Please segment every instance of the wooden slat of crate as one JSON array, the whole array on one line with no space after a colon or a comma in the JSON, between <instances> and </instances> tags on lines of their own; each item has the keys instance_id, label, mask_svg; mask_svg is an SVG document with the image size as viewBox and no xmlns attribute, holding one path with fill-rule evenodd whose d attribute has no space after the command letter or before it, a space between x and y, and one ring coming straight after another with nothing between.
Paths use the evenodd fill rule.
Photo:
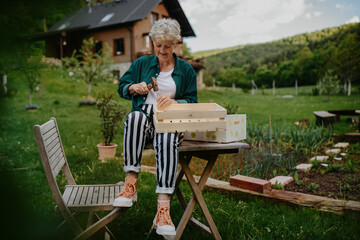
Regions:
<instances>
[{"instance_id":1,"label":"wooden slat of crate","mask_svg":"<svg viewBox=\"0 0 360 240\"><path fill-rule=\"evenodd\" d=\"M192 104L173 104L163 109L158 110L155 104L154 109L154 121L156 130L158 133L171 132L206 131L226 130L226 124L225 119L227 111L216 103L194 103Z\"/></svg>"},{"instance_id":2,"label":"wooden slat of crate","mask_svg":"<svg viewBox=\"0 0 360 240\"><path fill-rule=\"evenodd\" d=\"M158 109L155 105L154 112L158 120L169 119L188 119L211 118L226 118L227 110L215 103L194 103L192 104L173 104L163 109Z\"/></svg>"},{"instance_id":3,"label":"wooden slat of crate","mask_svg":"<svg viewBox=\"0 0 360 240\"><path fill-rule=\"evenodd\" d=\"M212 121L188 121L184 122L183 120L180 124L180 122L160 122L156 120L155 119L155 124L156 132L160 133L171 132L184 132L205 131L210 131L225 130L226 128L226 123L224 120Z\"/></svg>"}]
</instances>

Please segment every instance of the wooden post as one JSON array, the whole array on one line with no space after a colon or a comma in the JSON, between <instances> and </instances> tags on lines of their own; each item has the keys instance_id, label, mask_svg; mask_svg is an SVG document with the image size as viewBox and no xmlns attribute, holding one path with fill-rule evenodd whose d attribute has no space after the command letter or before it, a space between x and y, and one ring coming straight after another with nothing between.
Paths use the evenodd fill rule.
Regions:
<instances>
[{"instance_id":1,"label":"wooden post","mask_svg":"<svg viewBox=\"0 0 360 240\"><path fill-rule=\"evenodd\" d=\"M235 92L236 91L236 87L234 81L232 84L232 91Z\"/></svg>"},{"instance_id":2,"label":"wooden post","mask_svg":"<svg viewBox=\"0 0 360 240\"><path fill-rule=\"evenodd\" d=\"M255 91L256 88L257 90L257 87L254 81L255 80L251 80L252 86L252 95L254 95Z\"/></svg>"},{"instance_id":3,"label":"wooden post","mask_svg":"<svg viewBox=\"0 0 360 240\"><path fill-rule=\"evenodd\" d=\"M213 89L215 90L216 89L215 78L213 78Z\"/></svg>"},{"instance_id":4,"label":"wooden post","mask_svg":"<svg viewBox=\"0 0 360 240\"><path fill-rule=\"evenodd\" d=\"M273 85L272 83L273 87L273 94L275 97L275 80L273 80Z\"/></svg>"},{"instance_id":5,"label":"wooden post","mask_svg":"<svg viewBox=\"0 0 360 240\"><path fill-rule=\"evenodd\" d=\"M271 113L269 116L269 138L270 142L269 140L270 148L270 153L272 156L272 133L271 118Z\"/></svg>"},{"instance_id":6,"label":"wooden post","mask_svg":"<svg viewBox=\"0 0 360 240\"><path fill-rule=\"evenodd\" d=\"M348 79L348 90L347 95L350 96L351 94L351 81L352 80Z\"/></svg>"},{"instance_id":7,"label":"wooden post","mask_svg":"<svg viewBox=\"0 0 360 240\"><path fill-rule=\"evenodd\" d=\"M295 80L295 94L297 97L298 93L298 82L299 81Z\"/></svg>"}]
</instances>

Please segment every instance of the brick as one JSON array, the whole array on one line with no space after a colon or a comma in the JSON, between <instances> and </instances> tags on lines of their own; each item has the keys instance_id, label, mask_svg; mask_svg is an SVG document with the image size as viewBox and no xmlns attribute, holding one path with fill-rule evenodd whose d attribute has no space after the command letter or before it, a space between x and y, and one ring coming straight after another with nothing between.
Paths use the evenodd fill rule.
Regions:
<instances>
[{"instance_id":1,"label":"brick","mask_svg":"<svg viewBox=\"0 0 360 240\"><path fill-rule=\"evenodd\" d=\"M312 168L312 164L306 164L302 163L304 164L300 164L296 166L296 168L298 171L302 171L306 172L310 170Z\"/></svg>"},{"instance_id":2,"label":"brick","mask_svg":"<svg viewBox=\"0 0 360 240\"><path fill-rule=\"evenodd\" d=\"M310 160L310 162L314 161L315 159L319 162L324 162L328 160L329 158L329 156L314 156L316 157L312 157Z\"/></svg>"},{"instance_id":3,"label":"brick","mask_svg":"<svg viewBox=\"0 0 360 240\"><path fill-rule=\"evenodd\" d=\"M338 148L336 149L330 149L325 152L327 155L336 154L338 154L342 151Z\"/></svg>"},{"instance_id":4,"label":"brick","mask_svg":"<svg viewBox=\"0 0 360 240\"><path fill-rule=\"evenodd\" d=\"M280 183L283 187L284 186L293 181L293 177L285 176L277 176L275 177L271 179L270 178L271 185L275 185L276 181L279 185Z\"/></svg>"},{"instance_id":5,"label":"brick","mask_svg":"<svg viewBox=\"0 0 360 240\"><path fill-rule=\"evenodd\" d=\"M339 148L345 148L349 146L349 143L345 142L340 142L335 145L334 146L334 147Z\"/></svg>"},{"instance_id":6,"label":"brick","mask_svg":"<svg viewBox=\"0 0 360 240\"><path fill-rule=\"evenodd\" d=\"M233 186L245 189L262 193L265 193L271 191L271 182L266 180L254 178L246 176L241 175L238 175L230 177L230 185Z\"/></svg>"}]
</instances>

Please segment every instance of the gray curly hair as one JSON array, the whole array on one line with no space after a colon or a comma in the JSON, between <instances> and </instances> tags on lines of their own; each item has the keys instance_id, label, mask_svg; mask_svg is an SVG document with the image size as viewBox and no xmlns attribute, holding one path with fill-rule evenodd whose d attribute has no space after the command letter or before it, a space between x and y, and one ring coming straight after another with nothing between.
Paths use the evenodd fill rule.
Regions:
<instances>
[{"instance_id":1,"label":"gray curly hair","mask_svg":"<svg viewBox=\"0 0 360 240\"><path fill-rule=\"evenodd\" d=\"M156 42L163 41L172 41L175 45L181 38L181 31L179 23L174 19L167 19L163 18L155 22L150 31L149 36L152 40Z\"/></svg>"}]
</instances>

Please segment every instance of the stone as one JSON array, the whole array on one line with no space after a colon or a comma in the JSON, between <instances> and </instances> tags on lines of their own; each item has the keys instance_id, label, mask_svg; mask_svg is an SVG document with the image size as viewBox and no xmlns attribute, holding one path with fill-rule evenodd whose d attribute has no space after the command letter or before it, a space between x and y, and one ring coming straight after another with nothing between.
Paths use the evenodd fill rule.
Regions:
<instances>
[{"instance_id":1,"label":"stone","mask_svg":"<svg viewBox=\"0 0 360 240\"><path fill-rule=\"evenodd\" d=\"M334 147L339 148L345 148L349 146L349 143L345 142L340 142L336 144L335 143Z\"/></svg>"},{"instance_id":2,"label":"stone","mask_svg":"<svg viewBox=\"0 0 360 240\"><path fill-rule=\"evenodd\" d=\"M310 162L311 162L315 160L315 159L319 162L324 162L328 160L329 158L329 156L316 156L312 158L311 157Z\"/></svg>"},{"instance_id":3,"label":"stone","mask_svg":"<svg viewBox=\"0 0 360 240\"><path fill-rule=\"evenodd\" d=\"M325 152L327 156L328 155L335 154L339 154L341 151L342 150L338 148L336 149L330 149Z\"/></svg>"},{"instance_id":4,"label":"stone","mask_svg":"<svg viewBox=\"0 0 360 240\"><path fill-rule=\"evenodd\" d=\"M340 153L341 156L346 156L346 153Z\"/></svg>"},{"instance_id":5,"label":"stone","mask_svg":"<svg viewBox=\"0 0 360 240\"><path fill-rule=\"evenodd\" d=\"M321 163L322 166L327 167L328 167L328 164L324 163Z\"/></svg>"},{"instance_id":6,"label":"stone","mask_svg":"<svg viewBox=\"0 0 360 240\"><path fill-rule=\"evenodd\" d=\"M276 181L279 185L280 183L283 187L284 186L293 181L293 177L285 176L277 176L275 177L271 179L270 178L271 185L275 185Z\"/></svg>"},{"instance_id":7,"label":"stone","mask_svg":"<svg viewBox=\"0 0 360 240\"><path fill-rule=\"evenodd\" d=\"M304 163L297 165L296 168L298 171L302 171L306 172L308 171L312 168L312 164L305 164Z\"/></svg>"},{"instance_id":8,"label":"stone","mask_svg":"<svg viewBox=\"0 0 360 240\"><path fill-rule=\"evenodd\" d=\"M343 159L340 157L334 157L334 160L341 161Z\"/></svg>"}]
</instances>

